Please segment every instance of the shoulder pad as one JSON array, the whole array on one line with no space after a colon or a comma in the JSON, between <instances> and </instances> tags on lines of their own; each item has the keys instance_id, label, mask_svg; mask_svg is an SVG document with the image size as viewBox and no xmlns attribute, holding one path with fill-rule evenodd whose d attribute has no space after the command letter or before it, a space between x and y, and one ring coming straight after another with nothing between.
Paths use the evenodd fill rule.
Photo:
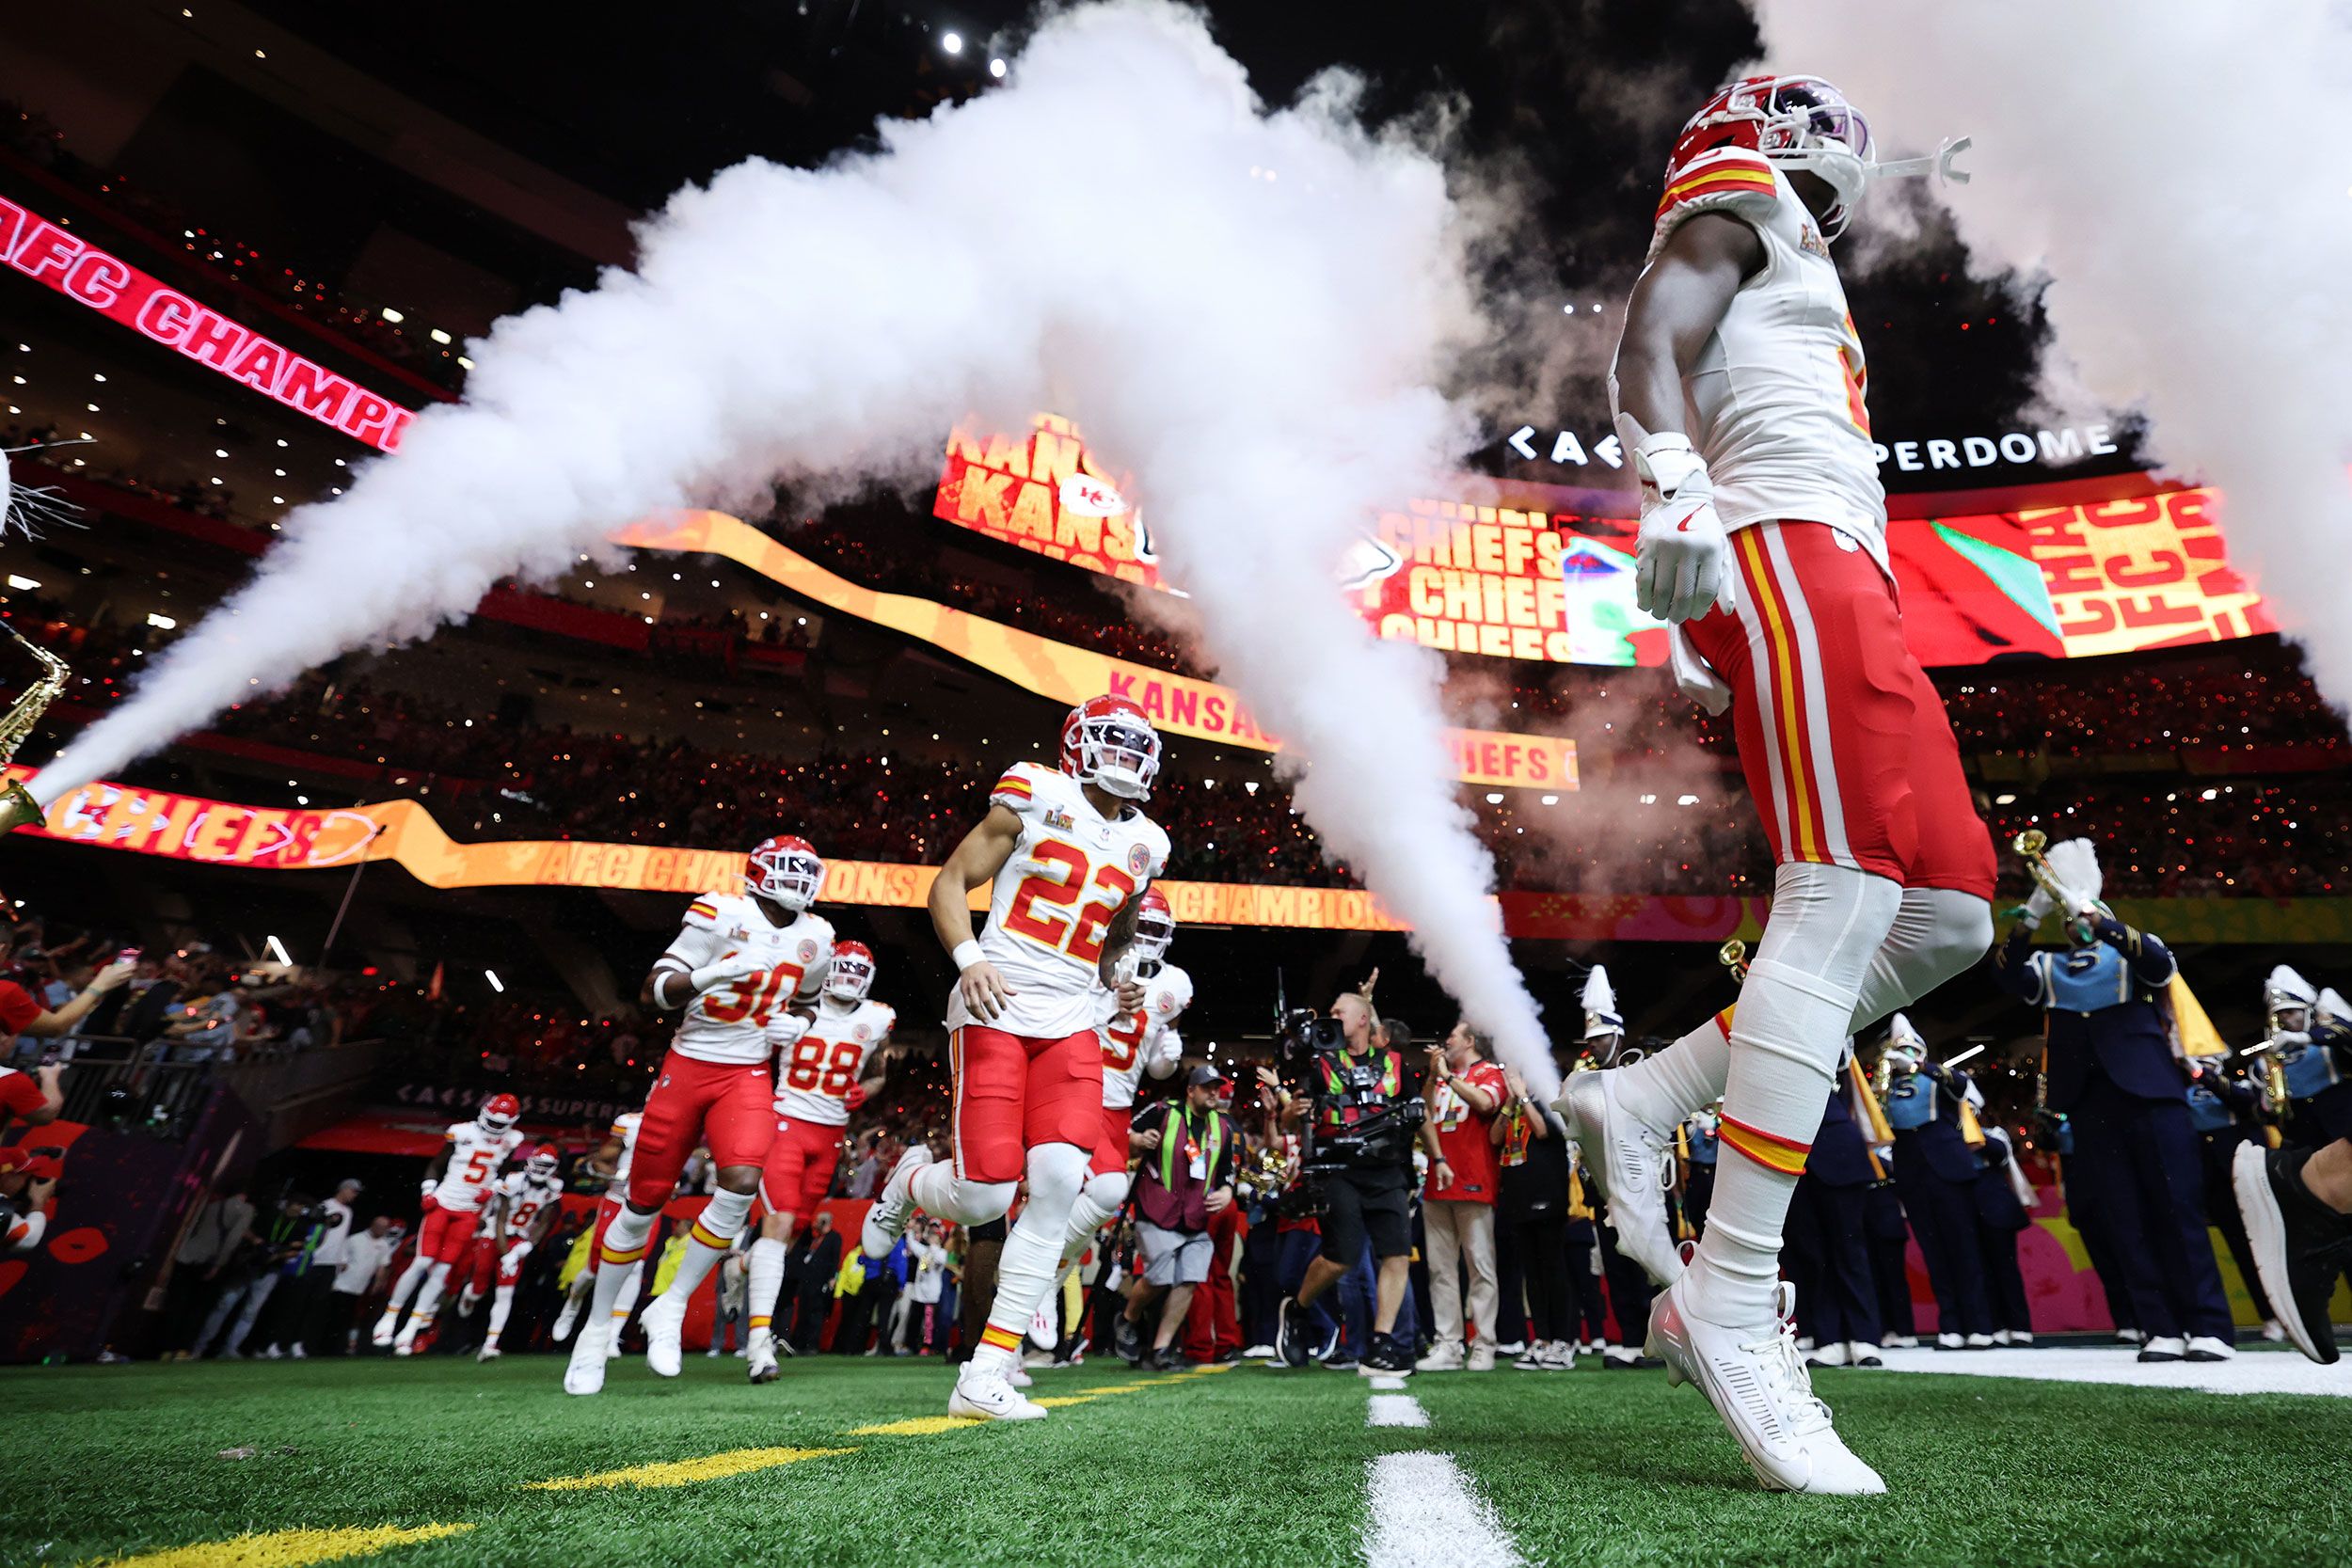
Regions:
<instances>
[{"instance_id":1,"label":"shoulder pad","mask_svg":"<svg viewBox=\"0 0 2352 1568\"><path fill-rule=\"evenodd\" d=\"M989 795L992 805L1003 805L1018 814L1025 814L1038 804L1046 770L1034 763L1015 763L1002 774Z\"/></svg>"},{"instance_id":2,"label":"shoulder pad","mask_svg":"<svg viewBox=\"0 0 2352 1568\"><path fill-rule=\"evenodd\" d=\"M696 897L691 904L682 923L688 929L716 929L724 920L724 904L728 895L717 893L706 893Z\"/></svg>"},{"instance_id":3,"label":"shoulder pad","mask_svg":"<svg viewBox=\"0 0 2352 1568\"><path fill-rule=\"evenodd\" d=\"M1173 1018L1188 1006L1194 995L1193 984L1185 970L1170 965L1164 967L1153 982L1152 1011L1164 1018Z\"/></svg>"},{"instance_id":4,"label":"shoulder pad","mask_svg":"<svg viewBox=\"0 0 2352 1568\"><path fill-rule=\"evenodd\" d=\"M445 1132L445 1141L452 1144L458 1142L474 1124L470 1122L451 1123Z\"/></svg>"},{"instance_id":5,"label":"shoulder pad","mask_svg":"<svg viewBox=\"0 0 2352 1568\"><path fill-rule=\"evenodd\" d=\"M1675 229L1689 217L1702 212L1724 212L1760 227L1771 217L1781 198L1781 188L1772 165L1756 151L1727 146L1698 157L1669 184L1655 213L1653 235L1646 259L1654 259Z\"/></svg>"}]
</instances>

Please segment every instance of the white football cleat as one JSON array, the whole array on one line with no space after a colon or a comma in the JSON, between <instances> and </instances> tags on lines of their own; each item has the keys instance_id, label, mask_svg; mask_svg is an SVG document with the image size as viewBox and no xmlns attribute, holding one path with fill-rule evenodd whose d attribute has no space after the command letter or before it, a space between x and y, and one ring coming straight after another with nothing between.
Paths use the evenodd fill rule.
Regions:
<instances>
[{"instance_id":1,"label":"white football cleat","mask_svg":"<svg viewBox=\"0 0 2352 1568\"><path fill-rule=\"evenodd\" d=\"M679 1376L682 1370L681 1336L686 1306L686 1294L678 1291L666 1291L646 1306L640 1317L640 1325L647 1339L645 1354L648 1367L659 1376L671 1379Z\"/></svg>"},{"instance_id":2,"label":"white football cleat","mask_svg":"<svg viewBox=\"0 0 2352 1568\"><path fill-rule=\"evenodd\" d=\"M1813 1394L1788 1316L1793 1305L1793 1289L1780 1286L1779 1322L1734 1329L1710 1323L1689 1311L1692 1277L1686 1274L1659 1294L1651 1309L1645 1352L1665 1361L1669 1385L1689 1382L1704 1392L1739 1442L1751 1467L1767 1489L1821 1495L1874 1495L1886 1491L1883 1479L1846 1447L1833 1428L1830 1408Z\"/></svg>"},{"instance_id":3,"label":"white football cleat","mask_svg":"<svg viewBox=\"0 0 2352 1568\"><path fill-rule=\"evenodd\" d=\"M933 1161L929 1147L918 1142L906 1149L893 1168L887 1180L863 1219L860 1239L861 1251L868 1259L879 1259L887 1256L902 1233L915 1205L910 1186L914 1171Z\"/></svg>"},{"instance_id":4,"label":"white football cleat","mask_svg":"<svg viewBox=\"0 0 2352 1568\"><path fill-rule=\"evenodd\" d=\"M393 1342L395 1331L398 1325L398 1313L389 1309L377 1322L372 1333L371 1343L377 1348L389 1347Z\"/></svg>"},{"instance_id":5,"label":"white football cleat","mask_svg":"<svg viewBox=\"0 0 2352 1568\"><path fill-rule=\"evenodd\" d=\"M1045 1418L1051 1412L1025 1398L1001 1372L985 1370L973 1363L966 1363L958 1378L948 1402L949 1415L993 1420L1023 1420Z\"/></svg>"},{"instance_id":6,"label":"white football cleat","mask_svg":"<svg viewBox=\"0 0 2352 1568\"><path fill-rule=\"evenodd\" d=\"M500 1357L502 1353L496 1344L485 1341L478 1350L476 1357L478 1363L489 1361Z\"/></svg>"},{"instance_id":7,"label":"white football cleat","mask_svg":"<svg viewBox=\"0 0 2352 1568\"><path fill-rule=\"evenodd\" d=\"M405 1334L393 1342L392 1353L396 1357L409 1357L414 1354L413 1337Z\"/></svg>"},{"instance_id":8,"label":"white football cleat","mask_svg":"<svg viewBox=\"0 0 2352 1568\"><path fill-rule=\"evenodd\" d=\"M1569 1137L1578 1144L1586 1171L1597 1180L1607 1202L1608 1221L1617 1239L1617 1248L1661 1286L1679 1276L1685 1264L1668 1226L1665 1198L1675 1169L1665 1140L1621 1108L1615 1094L1617 1073L1611 1069L1573 1074L1553 1107L1565 1117Z\"/></svg>"},{"instance_id":9,"label":"white football cleat","mask_svg":"<svg viewBox=\"0 0 2352 1568\"><path fill-rule=\"evenodd\" d=\"M469 1290L461 1292L457 1307L457 1315L462 1319L470 1317L482 1298Z\"/></svg>"},{"instance_id":10,"label":"white football cleat","mask_svg":"<svg viewBox=\"0 0 2352 1568\"><path fill-rule=\"evenodd\" d=\"M781 1374L772 1337L765 1332L754 1335L748 1348L747 1366L747 1380L755 1385L763 1385L773 1381Z\"/></svg>"},{"instance_id":11,"label":"white football cleat","mask_svg":"<svg viewBox=\"0 0 2352 1568\"><path fill-rule=\"evenodd\" d=\"M1040 1351L1051 1352L1058 1342L1058 1317L1049 1313L1046 1307L1041 1306L1033 1317L1026 1334L1028 1341Z\"/></svg>"},{"instance_id":12,"label":"white football cleat","mask_svg":"<svg viewBox=\"0 0 2352 1568\"><path fill-rule=\"evenodd\" d=\"M599 1326L593 1321L582 1325L575 1339L564 1379L564 1390L570 1395L592 1395L600 1392L605 1380L608 1344L612 1332L609 1326Z\"/></svg>"}]
</instances>

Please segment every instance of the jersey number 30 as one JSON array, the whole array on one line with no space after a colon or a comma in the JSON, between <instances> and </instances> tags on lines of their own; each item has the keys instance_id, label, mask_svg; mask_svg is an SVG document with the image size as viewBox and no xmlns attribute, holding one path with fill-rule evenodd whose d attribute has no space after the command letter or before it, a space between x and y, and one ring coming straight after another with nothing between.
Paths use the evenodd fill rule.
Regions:
<instances>
[{"instance_id":1,"label":"jersey number 30","mask_svg":"<svg viewBox=\"0 0 2352 1568\"><path fill-rule=\"evenodd\" d=\"M1031 857L1042 867L1060 866L1060 875L1054 876L1041 869L1025 877L1015 892L1004 923L1008 929L1092 967L1101 960L1104 929L1136 888L1135 880L1111 864L1094 865L1083 851L1064 842L1047 839L1035 846ZM1069 914L1059 912L1077 903L1089 890L1101 890L1110 896L1089 902Z\"/></svg>"},{"instance_id":2,"label":"jersey number 30","mask_svg":"<svg viewBox=\"0 0 2352 1568\"><path fill-rule=\"evenodd\" d=\"M733 1022L748 1019L755 1027L765 1027L780 995L795 994L805 971L799 965L782 964L771 970L754 974L734 983L724 993L707 998L702 1006L705 1016L716 1022Z\"/></svg>"}]
</instances>

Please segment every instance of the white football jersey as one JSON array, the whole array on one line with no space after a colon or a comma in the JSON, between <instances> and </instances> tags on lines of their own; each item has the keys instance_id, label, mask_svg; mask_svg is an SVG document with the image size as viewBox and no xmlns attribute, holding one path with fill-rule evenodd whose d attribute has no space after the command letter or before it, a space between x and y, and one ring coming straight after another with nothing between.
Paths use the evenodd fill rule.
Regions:
<instances>
[{"instance_id":1,"label":"white football jersey","mask_svg":"<svg viewBox=\"0 0 2352 1568\"><path fill-rule=\"evenodd\" d=\"M887 1039L895 1024L895 1010L870 999L846 1007L829 996L819 1002L814 1023L780 1054L777 1065L775 1109L780 1117L832 1126L846 1125L850 1114L843 1097L865 1076L866 1063Z\"/></svg>"},{"instance_id":2,"label":"white football jersey","mask_svg":"<svg viewBox=\"0 0 2352 1568\"><path fill-rule=\"evenodd\" d=\"M512 1171L498 1183L498 1192L504 1209L504 1224L508 1242L527 1239L530 1229L543 1212L560 1201L563 1188L557 1180L536 1180L525 1170Z\"/></svg>"},{"instance_id":3,"label":"white football jersey","mask_svg":"<svg viewBox=\"0 0 2352 1568\"><path fill-rule=\"evenodd\" d=\"M1156 974L1141 982L1146 993L1143 1006L1131 1012L1120 1013L1114 998L1106 994L1104 1001L1109 1017L1097 1026L1103 1053L1104 1083L1102 1104L1107 1109L1132 1106L1141 1075L1148 1069L1154 1078L1167 1078L1182 1056L1182 1040L1174 1022L1193 998L1193 986L1185 971L1164 963Z\"/></svg>"},{"instance_id":4,"label":"white football jersey","mask_svg":"<svg viewBox=\"0 0 2352 1568\"><path fill-rule=\"evenodd\" d=\"M1763 242L1762 268L1740 287L1684 382L1692 442L1708 465L1717 512L1727 529L1779 518L1828 523L1887 566L1884 499L1867 411L1867 365L1838 274L1820 228L1783 173L1760 154L1735 147L1716 150L1693 161L1670 188L1656 221L1652 258L1677 226L1700 212L1721 212L1747 221Z\"/></svg>"},{"instance_id":5,"label":"white football jersey","mask_svg":"<svg viewBox=\"0 0 2352 1568\"><path fill-rule=\"evenodd\" d=\"M1031 1039L1065 1038L1095 1027L1103 1016L1104 990L1097 974L1105 932L1119 911L1165 867L1169 847L1166 832L1135 808L1106 819L1089 802L1078 781L1056 770L1023 762L1008 770L991 793L991 804L1010 808L1021 819L1021 839L993 881L988 923L978 939L984 956L1014 991L1004 1013L983 1026ZM952 1028L984 1022L968 1012L959 990L951 991L946 1022Z\"/></svg>"},{"instance_id":6,"label":"white football jersey","mask_svg":"<svg viewBox=\"0 0 2352 1568\"><path fill-rule=\"evenodd\" d=\"M613 1174L608 1182L607 1196L618 1198L626 1196L630 1168L642 1121L642 1112L628 1112L615 1117L609 1135L621 1139L622 1148Z\"/></svg>"},{"instance_id":7,"label":"white football jersey","mask_svg":"<svg viewBox=\"0 0 2352 1568\"><path fill-rule=\"evenodd\" d=\"M821 988L830 963L834 933L827 921L805 911L779 928L750 895L710 893L694 900L679 935L663 955L662 964L691 972L731 954L748 952L759 960L760 968L750 975L694 997L684 1009L670 1048L690 1058L715 1063L761 1064L770 1058L767 1026L772 1017L813 999Z\"/></svg>"},{"instance_id":8,"label":"white football jersey","mask_svg":"<svg viewBox=\"0 0 2352 1568\"><path fill-rule=\"evenodd\" d=\"M464 1212L478 1212L498 1180L500 1170L511 1154L526 1140L522 1132L512 1129L501 1133L486 1133L476 1120L451 1124L446 1132L450 1157L446 1170L437 1182L433 1197L441 1209Z\"/></svg>"}]
</instances>

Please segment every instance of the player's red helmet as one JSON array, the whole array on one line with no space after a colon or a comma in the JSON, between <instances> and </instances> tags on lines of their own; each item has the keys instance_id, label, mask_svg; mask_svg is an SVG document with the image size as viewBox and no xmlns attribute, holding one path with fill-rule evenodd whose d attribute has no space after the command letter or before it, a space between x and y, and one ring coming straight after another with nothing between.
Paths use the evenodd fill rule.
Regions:
<instances>
[{"instance_id":1,"label":"player's red helmet","mask_svg":"<svg viewBox=\"0 0 2352 1568\"><path fill-rule=\"evenodd\" d=\"M803 911L815 901L825 879L825 863L808 842L796 836L780 835L765 840L750 852L743 879L746 893L770 899L795 914Z\"/></svg>"},{"instance_id":2,"label":"player's red helmet","mask_svg":"<svg viewBox=\"0 0 2352 1568\"><path fill-rule=\"evenodd\" d=\"M560 1164L560 1152L552 1144L543 1143L532 1149L525 1164L526 1172L531 1176L543 1180L552 1179Z\"/></svg>"},{"instance_id":3,"label":"player's red helmet","mask_svg":"<svg viewBox=\"0 0 2352 1568\"><path fill-rule=\"evenodd\" d=\"M1154 963L1163 960L1176 932L1177 923L1168 901L1156 886L1146 888L1140 902L1132 947L1142 962Z\"/></svg>"},{"instance_id":4,"label":"player's red helmet","mask_svg":"<svg viewBox=\"0 0 2352 1568\"><path fill-rule=\"evenodd\" d=\"M834 945L825 989L827 995L847 1002L862 1002L868 996L876 974L876 963L873 954L866 944L853 941L843 941Z\"/></svg>"},{"instance_id":5,"label":"player's red helmet","mask_svg":"<svg viewBox=\"0 0 2352 1568\"><path fill-rule=\"evenodd\" d=\"M1142 709L1129 698L1104 694L1072 709L1062 729L1060 768L1063 772L1123 800L1141 800L1150 797L1160 761L1161 740Z\"/></svg>"},{"instance_id":6,"label":"player's red helmet","mask_svg":"<svg viewBox=\"0 0 2352 1568\"><path fill-rule=\"evenodd\" d=\"M520 1102L512 1093L501 1092L486 1100L478 1110L477 1123L484 1131L495 1134L508 1132L519 1118Z\"/></svg>"},{"instance_id":7,"label":"player's red helmet","mask_svg":"<svg viewBox=\"0 0 2352 1568\"><path fill-rule=\"evenodd\" d=\"M1749 149L1785 168L1809 171L1825 181L1837 195L1836 204L1820 221L1824 233L1833 237L1842 230L1861 197L1873 157L1867 122L1836 87L1816 76L1756 76L1725 85L1686 123L1670 156L1665 183L1670 193L1696 158L1726 146Z\"/></svg>"}]
</instances>

